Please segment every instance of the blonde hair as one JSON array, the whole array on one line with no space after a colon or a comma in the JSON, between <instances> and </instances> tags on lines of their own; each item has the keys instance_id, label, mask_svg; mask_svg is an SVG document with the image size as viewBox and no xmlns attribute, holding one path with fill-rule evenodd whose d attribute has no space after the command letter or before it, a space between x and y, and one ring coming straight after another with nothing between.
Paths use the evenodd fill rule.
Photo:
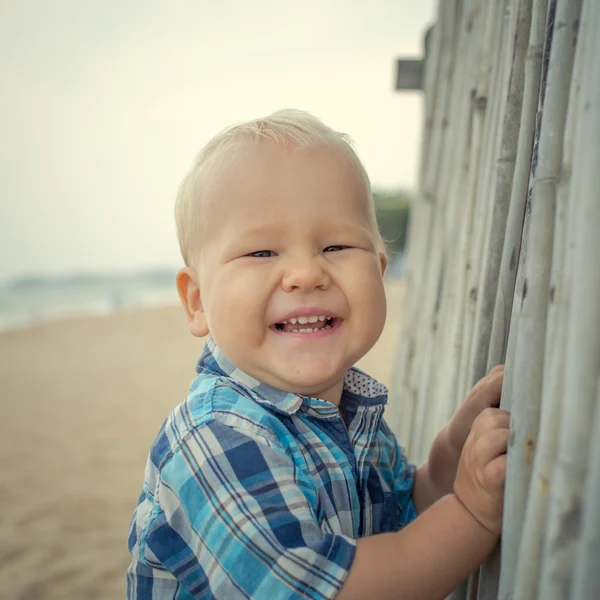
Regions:
<instances>
[{"instance_id":1,"label":"blonde hair","mask_svg":"<svg viewBox=\"0 0 600 600\"><path fill-rule=\"evenodd\" d=\"M333 130L311 114L295 109L284 109L276 112L266 117L235 125L224 130L211 139L197 155L191 169L184 178L179 187L175 205L175 217L178 239L183 260L187 266L191 266L197 258L197 246L194 242L202 227L202 222L198 220L198 207L206 203L216 179L216 173L223 174L232 164L236 152L242 145L257 144L261 141L271 141L284 147L289 143L301 148L311 148L324 145L339 148L354 164L364 179L369 198L369 218L378 251L385 252L383 240L378 229L369 179L365 169L353 148L350 138L345 134Z\"/></svg>"}]
</instances>

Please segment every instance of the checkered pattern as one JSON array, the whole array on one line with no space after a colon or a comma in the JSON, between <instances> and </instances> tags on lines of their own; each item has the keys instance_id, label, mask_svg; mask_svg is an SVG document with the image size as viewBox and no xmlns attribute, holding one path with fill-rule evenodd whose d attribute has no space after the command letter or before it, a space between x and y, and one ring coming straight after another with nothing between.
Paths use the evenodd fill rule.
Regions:
<instances>
[{"instance_id":1,"label":"checkered pattern","mask_svg":"<svg viewBox=\"0 0 600 600\"><path fill-rule=\"evenodd\" d=\"M210 340L197 366L198 374L185 401L171 412L154 442L147 463L143 489L130 526L129 547L133 557L127 576L128 599L153 600L201 598L234 600L244 598L272 600L297 598L332 599L344 583L354 556L357 537L397 530L416 516L411 497L415 471L382 418L387 395L386 388L355 368L346 373L341 404L348 416L349 428L345 426L336 407L324 401L275 390L237 370Z\"/></svg>"}]
</instances>

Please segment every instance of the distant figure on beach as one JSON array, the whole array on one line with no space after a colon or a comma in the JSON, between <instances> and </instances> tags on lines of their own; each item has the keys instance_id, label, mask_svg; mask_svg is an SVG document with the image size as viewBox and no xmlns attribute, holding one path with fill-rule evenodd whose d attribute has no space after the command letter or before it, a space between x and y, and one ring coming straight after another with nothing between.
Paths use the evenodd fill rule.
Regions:
<instances>
[{"instance_id":1,"label":"distant figure on beach","mask_svg":"<svg viewBox=\"0 0 600 600\"><path fill-rule=\"evenodd\" d=\"M113 309L117 311L123 309L124 303L121 291L118 289L113 289L111 295L111 305Z\"/></svg>"},{"instance_id":2,"label":"distant figure on beach","mask_svg":"<svg viewBox=\"0 0 600 600\"><path fill-rule=\"evenodd\" d=\"M192 336L208 338L187 398L171 412L150 449L142 492L131 523L128 542L133 558L127 574L128 599L340 599L443 598L477 568L497 543L501 529L509 414L498 407L504 367L496 367L478 383L434 441L426 464L412 466L383 418L388 389L353 365L377 342L385 322L386 306L383 278L387 263L385 248L377 226L369 178L347 138L302 111L286 110L224 130L204 147L180 187L176 203L177 230L185 267L178 272L177 286Z\"/></svg>"}]
</instances>

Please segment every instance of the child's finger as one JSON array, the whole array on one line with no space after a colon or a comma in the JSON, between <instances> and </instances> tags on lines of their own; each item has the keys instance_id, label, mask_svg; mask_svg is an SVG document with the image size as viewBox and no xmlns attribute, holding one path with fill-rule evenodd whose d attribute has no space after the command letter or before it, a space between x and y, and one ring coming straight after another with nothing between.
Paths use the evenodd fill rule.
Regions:
<instances>
[{"instance_id":1,"label":"child's finger","mask_svg":"<svg viewBox=\"0 0 600 600\"><path fill-rule=\"evenodd\" d=\"M506 428L499 428L488 432L488 433L477 440L475 450L478 454L477 458L481 463L486 464L492 462L499 456L506 453L508 445L509 435L509 430Z\"/></svg>"},{"instance_id":2,"label":"child's finger","mask_svg":"<svg viewBox=\"0 0 600 600\"><path fill-rule=\"evenodd\" d=\"M496 490L504 485L506 474L507 458L507 454L501 454L486 465L483 472L484 484L485 485L493 490Z\"/></svg>"},{"instance_id":3,"label":"child's finger","mask_svg":"<svg viewBox=\"0 0 600 600\"><path fill-rule=\"evenodd\" d=\"M486 432L496 429L508 429L510 425L510 414L507 410L488 407L479 414L474 423L472 429L475 434L479 436L485 435Z\"/></svg>"},{"instance_id":4,"label":"child's finger","mask_svg":"<svg viewBox=\"0 0 600 600\"><path fill-rule=\"evenodd\" d=\"M504 373L504 368L494 369L477 383L473 389L472 393L475 397L475 403L482 411L485 407L492 406L499 406L501 395Z\"/></svg>"}]
</instances>

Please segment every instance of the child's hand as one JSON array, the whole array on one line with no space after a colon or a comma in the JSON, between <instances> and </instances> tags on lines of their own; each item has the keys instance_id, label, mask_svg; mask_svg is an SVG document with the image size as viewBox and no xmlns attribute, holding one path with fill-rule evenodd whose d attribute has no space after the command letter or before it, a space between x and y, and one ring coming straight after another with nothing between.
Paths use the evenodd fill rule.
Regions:
<instances>
[{"instance_id":1,"label":"child's hand","mask_svg":"<svg viewBox=\"0 0 600 600\"><path fill-rule=\"evenodd\" d=\"M455 450L460 454L474 422L478 415L488 407L499 407L504 371L504 365L500 365L491 369L488 375L479 380L453 416L447 426L448 441Z\"/></svg>"},{"instance_id":2,"label":"child's hand","mask_svg":"<svg viewBox=\"0 0 600 600\"><path fill-rule=\"evenodd\" d=\"M475 420L463 448L454 485L455 494L471 513L485 528L494 533L500 534L502 523L503 496L506 468L506 453L509 436L510 413L502 409L486 408Z\"/></svg>"}]
</instances>

